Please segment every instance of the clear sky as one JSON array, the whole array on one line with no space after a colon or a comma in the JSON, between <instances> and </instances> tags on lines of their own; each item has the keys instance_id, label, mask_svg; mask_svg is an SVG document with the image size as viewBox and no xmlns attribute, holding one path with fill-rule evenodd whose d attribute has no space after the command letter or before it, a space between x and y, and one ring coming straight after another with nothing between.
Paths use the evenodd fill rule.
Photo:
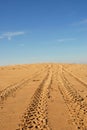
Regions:
<instances>
[{"instance_id":1,"label":"clear sky","mask_svg":"<svg viewBox=\"0 0 87 130\"><path fill-rule=\"evenodd\" d=\"M87 63L87 0L0 0L0 65L19 64L30 63L51 62L55 62L76 63Z\"/></svg>"}]
</instances>

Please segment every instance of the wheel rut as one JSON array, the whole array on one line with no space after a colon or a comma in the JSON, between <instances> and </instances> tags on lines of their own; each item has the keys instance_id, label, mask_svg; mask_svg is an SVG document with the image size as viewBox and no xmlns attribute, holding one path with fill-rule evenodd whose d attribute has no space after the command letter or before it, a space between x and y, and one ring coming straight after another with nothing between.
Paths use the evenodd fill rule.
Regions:
<instances>
[{"instance_id":1,"label":"wheel rut","mask_svg":"<svg viewBox=\"0 0 87 130\"><path fill-rule=\"evenodd\" d=\"M58 89L59 87L60 93L61 93L64 100L67 106L70 113L70 115L72 118L73 123L75 123L77 127L78 130L87 130L87 104L84 100L84 99L78 92L74 87L73 89L73 85L67 80L65 76L61 73L60 75L61 79L60 78Z\"/></svg>"},{"instance_id":2,"label":"wheel rut","mask_svg":"<svg viewBox=\"0 0 87 130\"><path fill-rule=\"evenodd\" d=\"M81 84L85 86L87 89L87 83L84 82L79 78L64 68L62 68L63 70L64 71L74 78L76 80Z\"/></svg>"},{"instance_id":3,"label":"wheel rut","mask_svg":"<svg viewBox=\"0 0 87 130\"><path fill-rule=\"evenodd\" d=\"M32 80L38 76L39 75L41 75L39 74L45 72L47 68L41 71L37 72L36 72L33 74L31 78L27 77L23 79L18 83L16 83L12 85L10 85L1 91L0 92L0 101L1 107L2 105L5 100L7 100L7 98L15 93L18 89L23 87L24 85L25 87L25 83L26 84L31 80Z\"/></svg>"},{"instance_id":4,"label":"wheel rut","mask_svg":"<svg viewBox=\"0 0 87 130\"><path fill-rule=\"evenodd\" d=\"M51 72L47 74L47 75L37 89L34 94L29 105L26 110L22 117L21 122L19 125L19 128L15 130L50 130L50 127L48 125L48 119L47 114L48 116L47 105L47 100L49 93L49 88L51 83L51 79L52 75Z\"/></svg>"}]
</instances>

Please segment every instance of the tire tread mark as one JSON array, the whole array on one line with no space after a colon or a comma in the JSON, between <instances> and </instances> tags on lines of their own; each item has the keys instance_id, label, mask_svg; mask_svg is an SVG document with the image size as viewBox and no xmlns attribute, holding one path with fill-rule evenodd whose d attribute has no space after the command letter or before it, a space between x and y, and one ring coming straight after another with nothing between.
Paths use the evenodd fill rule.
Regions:
<instances>
[{"instance_id":1,"label":"tire tread mark","mask_svg":"<svg viewBox=\"0 0 87 130\"><path fill-rule=\"evenodd\" d=\"M44 78L42 82L37 89L34 94L30 103L23 116L22 117L21 123L19 124L19 128L16 130L51 130L49 126L48 125L48 120L47 113L48 115L47 108L47 100L49 92L49 88L51 83L51 75L50 77L49 72L45 78Z\"/></svg>"},{"instance_id":2,"label":"tire tread mark","mask_svg":"<svg viewBox=\"0 0 87 130\"><path fill-rule=\"evenodd\" d=\"M22 85L24 85L32 79L37 77L41 72L36 72L38 73L33 74L34 76L30 78L26 77L26 79L22 79L19 83L16 83L12 85L10 85L6 88L1 91L0 92L0 103L2 104L4 100L6 100L11 94L12 96L14 92L15 92L20 88L21 88ZM43 70L43 72L45 71L47 70Z\"/></svg>"},{"instance_id":3,"label":"tire tread mark","mask_svg":"<svg viewBox=\"0 0 87 130\"><path fill-rule=\"evenodd\" d=\"M73 121L76 125L78 129L79 130L87 130L87 104L84 100L83 97L81 97L79 93L74 89L72 84L68 81L64 75L65 74L60 74L61 78L61 80L63 84L63 86L61 86L61 82L59 81L58 80L59 85L58 86L60 93L61 93L64 100L69 110L70 114L72 117Z\"/></svg>"},{"instance_id":4,"label":"tire tread mark","mask_svg":"<svg viewBox=\"0 0 87 130\"><path fill-rule=\"evenodd\" d=\"M74 78L83 85L87 88L87 84L80 79L70 72L68 71L64 68L63 67L63 71L65 71L66 72Z\"/></svg>"}]
</instances>

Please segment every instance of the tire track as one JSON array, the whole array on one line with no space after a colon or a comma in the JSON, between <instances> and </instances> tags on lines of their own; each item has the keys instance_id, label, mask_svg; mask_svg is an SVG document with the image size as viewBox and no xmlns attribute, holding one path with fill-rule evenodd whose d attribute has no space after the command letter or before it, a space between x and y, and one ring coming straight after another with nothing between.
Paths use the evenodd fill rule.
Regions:
<instances>
[{"instance_id":1,"label":"tire track","mask_svg":"<svg viewBox=\"0 0 87 130\"><path fill-rule=\"evenodd\" d=\"M48 120L47 113L48 115L47 108L47 100L49 93L49 88L51 84L51 80L52 76L51 72L47 74L47 75L39 86L37 90L35 92L30 103L30 104L26 110L23 116L20 125L19 123L19 128L15 130L50 130L50 129L48 125Z\"/></svg>"},{"instance_id":2,"label":"tire track","mask_svg":"<svg viewBox=\"0 0 87 130\"><path fill-rule=\"evenodd\" d=\"M87 84L79 78L64 68L62 68L63 70L64 71L74 78L83 85L87 88Z\"/></svg>"},{"instance_id":3,"label":"tire track","mask_svg":"<svg viewBox=\"0 0 87 130\"><path fill-rule=\"evenodd\" d=\"M22 87L26 84L31 80L35 81L33 79L37 77L40 73L45 73L43 72L47 71L48 68L46 66L45 70L37 72L35 72L31 78L25 77L27 78L23 79L18 83L12 84L14 85L9 85L8 87L1 91L0 92L0 104L2 105L5 100L8 100L6 99L10 96L14 96L13 95L18 89Z\"/></svg>"},{"instance_id":4,"label":"tire track","mask_svg":"<svg viewBox=\"0 0 87 130\"><path fill-rule=\"evenodd\" d=\"M73 86L66 78L63 74L64 73L60 73L60 81L58 81L58 85L59 83L58 87L67 106L69 111L72 118L73 123L75 123L77 127L78 130L87 130L87 104L84 100L84 99L78 92L74 87L73 89Z\"/></svg>"}]
</instances>

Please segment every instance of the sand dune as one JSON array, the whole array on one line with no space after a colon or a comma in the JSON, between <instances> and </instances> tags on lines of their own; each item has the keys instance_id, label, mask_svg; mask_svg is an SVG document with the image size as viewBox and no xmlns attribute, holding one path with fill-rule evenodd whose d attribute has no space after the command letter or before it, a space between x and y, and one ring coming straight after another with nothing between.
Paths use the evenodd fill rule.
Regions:
<instances>
[{"instance_id":1,"label":"sand dune","mask_svg":"<svg viewBox=\"0 0 87 130\"><path fill-rule=\"evenodd\" d=\"M0 67L0 130L87 130L87 65L73 64L33 64L31 65L19 65Z\"/></svg>"}]
</instances>

